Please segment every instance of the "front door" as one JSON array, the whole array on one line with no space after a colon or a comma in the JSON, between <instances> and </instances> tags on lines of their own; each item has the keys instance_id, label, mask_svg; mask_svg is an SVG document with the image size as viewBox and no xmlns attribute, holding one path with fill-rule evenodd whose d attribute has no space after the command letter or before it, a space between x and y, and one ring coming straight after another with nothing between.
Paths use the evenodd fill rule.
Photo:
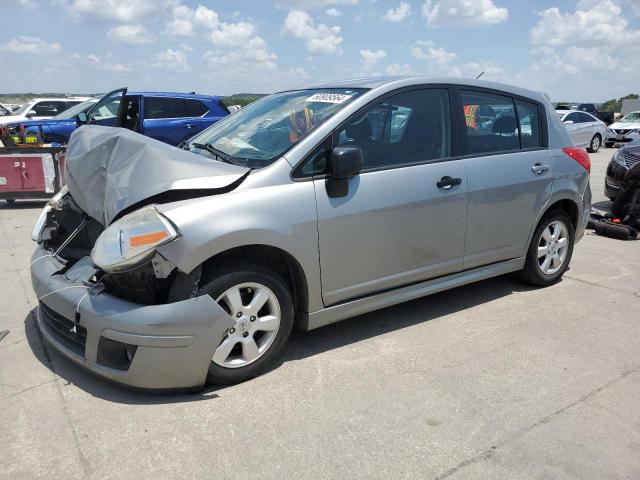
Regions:
<instances>
[{"instance_id":1,"label":"front door","mask_svg":"<svg viewBox=\"0 0 640 480\"><path fill-rule=\"evenodd\" d=\"M465 127L468 158L467 167L469 186L469 203L464 263L464 268L468 269L500 261L525 256L528 239L538 215L551 196L553 179L551 152L544 146L542 122L544 107L535 103L483 91L461 90L461 98L465 111L482 110L487 114L481 119L467 118Z\"/></svg>"},{"instance_id":2,"label":"front door","mask_svg":"<svg viewBox=\"0 0 640 480\"><path fill-rule=\"evenodd\" d=\"M360 174L350 179L347 196L334 198L328 195L324 179L314 180L316 190L323 301L328 305L458 271L462 268L467 210L467 182L464 160L448 160L451 156L451 125L448 89L422 88L389 96L358 114L335 132L327 147L351 145L362 149L365 161L364 167Z\"/></svg>"}]
</instances>

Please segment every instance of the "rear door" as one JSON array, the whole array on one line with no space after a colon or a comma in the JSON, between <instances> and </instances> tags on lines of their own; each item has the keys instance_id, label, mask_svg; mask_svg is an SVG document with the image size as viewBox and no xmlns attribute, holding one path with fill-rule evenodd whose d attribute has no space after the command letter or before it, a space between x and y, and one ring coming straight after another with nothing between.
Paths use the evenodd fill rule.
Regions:
<instances>
[{"instance_id":1,"label":"rear door","mask_svg":"<svg viewBox=\"0 0 640 480\"><path fill-rule=\"evenodd\" d=\"M469 205L464 260L464 268L468 269L495 262L525 256L529 236L538 215L551 196L553 179L551 156L548 148L545 109L542 104L518 98L499 92L474 89L460 89L460 98L466 115L465 124L460 127L466 134L463 139L468 159L466 164L469 183ZM477 111L485 112L481 119L473 115Z\"/></svg>"},{"instance_id":2,"label":"rear door","mask_svg":"<svg viewBox=\"0 0 640 480\"><path fill-rule=\"evenodd\" d=\"M184 98L174 97L161 97L145 96L143 100L143 124L142 133L148 136L172 145L176 145L186 137L189 137L198 131L203 129L202 125L196 120L191 118L188 106Z\"/></svg>"},{"instance_id":3,"label":"rear door","mask_svg":"<svg viewBox=\"0 0 640 480\"><path fill-rule=\"evenodd\" d=\"M368 107L337 129L333 136L309 156L308 164L313 174L314 165L323 165L333 146L357 146L363 150L365 165L360 174L350 179L347 197L333 198L328 195L326 182L322 177L314 180L316 190L323 299L327 306L353 298L459 271L462 267L467 211L467 184L464 160L454 160L452 152L449 92L448 88L420 88L390 95Z\"/></svg>"}]
</instances>

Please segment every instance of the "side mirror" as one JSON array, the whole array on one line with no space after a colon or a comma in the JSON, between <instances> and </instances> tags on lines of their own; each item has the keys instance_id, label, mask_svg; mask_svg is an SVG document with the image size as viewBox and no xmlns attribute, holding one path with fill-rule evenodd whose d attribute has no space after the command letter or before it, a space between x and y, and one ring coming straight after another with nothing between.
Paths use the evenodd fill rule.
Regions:
<instances>
[{"instance_id":1,"label":"side mirror","mask_svg":"<svg viewBox=\"0 0 640 480\"><path fill-rule=\"evenodd\" d=\"M566 125L573 125L574 123L574 121L569 120L562 122Z\"/></svg>"},{"instance_id":2,"label":"side mirror","mask_svg":"<svg viewBox=\"0 0 640 480\"><path fill-rule=\"evenodd\" d=\"M87 116L85 112L80 112L77 116L77 120L79 124L82 124L87 123Z\"/></svg>"},{"instance_id":3,"label":"side mirror","mask_svg":"<svg viewBox=\"0 0 640 480\"><path fill-rule=\"evenodd\" d=\"M28 112L26 116L27 118L31 118L37 115L37 112L34 110L32 110Z\"/></svg>"},{"instance_id":4,"label":"side mirror","mask_svg":"<svg viewBox=\"0 0 640 480\"><path fill-rule=\"evenodd\" d=\"M337 147L332 151L329 163L329 177L326 182L327 191L329 196L333 198L346 196L348 192L348 184L349 178L359 174L364 164L364 158L361 148L354 146L347 146L343 147Z\"/></svg>"}]
</instances>

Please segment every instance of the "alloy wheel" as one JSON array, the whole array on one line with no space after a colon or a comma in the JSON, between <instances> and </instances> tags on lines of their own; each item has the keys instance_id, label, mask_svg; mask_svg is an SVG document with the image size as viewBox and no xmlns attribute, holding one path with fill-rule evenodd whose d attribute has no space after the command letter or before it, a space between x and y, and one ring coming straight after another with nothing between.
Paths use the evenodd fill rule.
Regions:
<instances>
[{"instance_id":1,"label":"alloy wheel","mask_svg":"<svg viewBox=\"0 0 640 480\"><path fill-rule=\"evenodd\" d=\"M243 283L230 288L221 294L216 301L236 322L234 326L229 329L214 353L212 360L217 365L228 368L238 368L246 366L254 362L268 351L275 339L280 325L281 313L280 305L276 296L268 287L258 283Z\"/></svg>"},{"instance_id":2,"label":"alloy wheel","mask_svg":"<svg viewBox=\"0 0 640 480\"><path fill-rule=\"evenodd\" d=\"M600 137L596 135L592 140L591 145L591 150L594 152L596 152L600 147L601 142Z\"/></svg>"},{"instance_id":3,"label":"alloy wheel","mask_svg":"<svg viewBox=\"0 0 640 480\"><path fill-rule=\"evenodd\" d=\"M569 234L566 226L562 221L556 220L548 225L543 231L539 241L537 253L538 259L538 265L542 273L548 275L552 275L558 271L563 265L566 259L569 248Z\"/></svg>"}]
</instances>

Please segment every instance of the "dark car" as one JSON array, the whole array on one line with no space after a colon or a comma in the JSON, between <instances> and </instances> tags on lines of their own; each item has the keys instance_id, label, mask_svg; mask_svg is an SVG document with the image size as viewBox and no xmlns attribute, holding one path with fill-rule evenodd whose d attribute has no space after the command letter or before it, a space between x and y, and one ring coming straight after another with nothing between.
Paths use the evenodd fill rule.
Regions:
<instances>
[{"instance_id":1,"label":"dark car","mask_svg":"<svg viewBox=\"0 0 640 480\"><path fill-rule=\"evenodd\" d=\"M72 132L83 123L111 126L120 126L175 146L205 129L230 113L222 101L221 97L188 93L164 92L127 92L127 89L119 89L100 98L94 98L65 111L52 119L20 122L7 126L17 131L22 124L26 133L37 134L44 143L54 143L66 144Z\"/></svg>"},{"instance_id":2,"label":"dark car","mask_svg":"<svg viewBox=\"0 0 640 480\"><path fill-rule=\"evenodd\" d=\"M578 106L577 110L587 112L595 115L597 111L595 104L591 103L585 103L578 105Z\"/></svg>"},{"instance_id":3,"label":"dark car","mask_svg":"<svg viewBox=\"0 0 640 480\"><path fill-rule=\"evenodd\" d=\"M609 199L614 200L620 192L626 188L627 186L624 180L625 174L633 167L640 162L640 140L636 140L626 144L615 152L606 170L605 187L604 193Z\"/></svg>"}]
</instances>

